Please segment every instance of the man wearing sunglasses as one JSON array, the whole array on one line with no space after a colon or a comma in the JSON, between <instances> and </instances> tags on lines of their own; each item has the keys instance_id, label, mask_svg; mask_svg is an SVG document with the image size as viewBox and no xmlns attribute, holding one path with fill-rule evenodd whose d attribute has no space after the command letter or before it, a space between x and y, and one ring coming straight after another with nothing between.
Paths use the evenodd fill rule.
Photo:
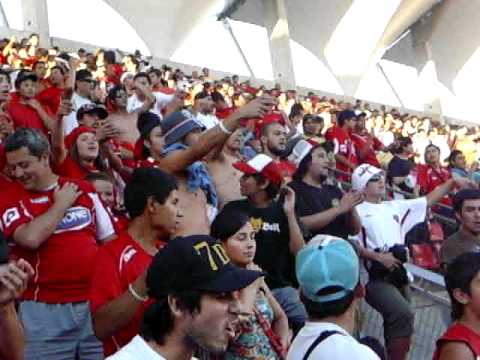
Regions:
<instances>
[{"instance_id":1,"label":"man wearing sunglasses","mask_svg":"<svg viewBox=\"0 0 480 360\"><path fill-rule=\"evenodd\" d=\"M386 192L385 175L382 170L368 164L362 164L354 170L352 177L352 190L363 193L365 201L355 207L362 225L359 237L361 256L367 260L367 269L369 273L369 281L366 287L366 301L382 315L384 322L384 334L389 360L401 360L406 359L409 351L414 322L414 314L407 298L408 282L408 276L403 264L408 258L407 250L405 244L405 235L417 224L425 220L427 208L441 200L446 194L454 188L463 188L473 184L469 179L450 179L430 192L427 196L408 200L396 200L384 201Z\"/></svg>"},{"instance_id":2,"label":"man wearing sunglasses","mask_svg":"<svg viewBox=\"0 0 480 360\"><path fill-rule=\"evenodd\" d=\"M75 90L71 99L73 111L65 118L64 129L65 134L68 134L79 125L77 119L77 111L83 106L87 104L94 104L91 100L92 91L94 90L95 80L93 80L92 75L89 71L85 69L81 69L76 72L75 77Z\"/></svg>"}]
</instances>

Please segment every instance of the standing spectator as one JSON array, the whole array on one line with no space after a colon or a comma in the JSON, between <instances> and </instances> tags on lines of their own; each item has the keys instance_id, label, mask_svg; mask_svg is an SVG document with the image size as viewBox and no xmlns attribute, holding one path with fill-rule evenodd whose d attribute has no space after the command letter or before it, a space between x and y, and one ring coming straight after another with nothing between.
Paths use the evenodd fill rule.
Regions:
<instances>
[{"instance_id":1,"label":"standing spectator","mask_svg":"<svg viewBox=\"0 0 480 360\"><path fill-rule=\"evenodd\" d=\"M326 139L333 142L334 146L334 151L336 162L336 169L340 172L337 176L337 178L343 181L349 181L350 176L347 174L351 174L357 165L357 160L354 145L351 139L351 132L355 125L356 116L354 112L350 110L344 110L337 115L337 121L336 125L328 130L326 134Z\"/></svg>"},{"instance_id":2,"label":"standing spectator","mask_svg":"<svg viewBox=\"0 0 480 360\"><path fill-rule=\"evenodd\" d=\"M368 132L365 126L365 122L366 114L362 112L358 116L357 114L354 130L351 135L352 140L355 148L358 164L366 163L376 167L380 167L380 163L377 159L376 152L384 150L384 146L380 140L379 140L373 135Z\"/></svg>"},{"instance_id":3,"label":"standing spectator","mask_svg":"<svg viewBox=\"0 0 480 360\"><path fill-rule=\"evenodd\" d=\"M23 70L16 76L15 85L16 93L12 94L9 102L6 107L6 109L13 121L15 128L26 127L41 130L45 135L53 129L55 120L49 111L41 105L39 101L35 99L36 94L36 89L38 78L33 72Z\"/></svg>"},{"instance_id":4,"label":"standing spectator","mask_svg":"<svg viewBox=\"0 0 480 360\"><path fill-rule=\"evenodd\" d=\"M107 359L112 360L149 359L190 359L195 351L200 348L214 355L225 353L230 339L234 337L235 324L238 320L238 315L244 312L234 293L246 287L262 276L261 272L238 268L229 261L220 243L211 237L204 235L173 239L155 255L146 277L146 285L150 297L153 301L144 314L140 335L135 336L127 345L114 355Z\"/></svg>"},{"instance_id":5,"label":"standing spectator","mask_svg":"<svg viewBox=\"0 0 480 360\"><path fill-rule=\"evenodd\" d=\"M14 255L25 258L36 271L36 276L29 284L20 304L21 320L25 329L27 344L24 359L55 358L101 359L103 354L100 344L93 333L89 308L87 301L95 258L98 246L96 241L107 241L114 236L113 227L107 212L90 184L80 181L70 181L53 173L49 163L50 154L47 138L37 130L20 128L6 140L5 149L8 164L15 179L20 182L25 189L25 194L13 205L4 211L2 217L2 225L6 236L12 238L16 245Z\"/></svg>"},{"instance_id":6,"label":"standing spectator","mask_svg":"<svg viewBox=\"0 0 480 360\"><path fill-rule=\"evenodd\" d=\"M47 73L47 66L45 62L43 61L37 61L33 64L32 68L32 72L36 75L38 79L37 88L37 92L40 92L47 88L51 86L50 82L49 81L46 77Z\"/></svg>"},{"instance_id":7,"label":"standing spectator","mask_svg":"<svg viewBox=\"0 0 480 360\"><path fill-rule=\"evenodd\" d=\"M72 104L72 112L67 117L65 121L65 126L64 130L65 134L69 134L71 132L78 126L77 117L77 111L84 105L91 104L93 103L91 99L92 93L95 83L95 81L93 80L91 72L85 69L81 69L76 72L75 79L75 91L73 95L71 100Z\"/></svg>"},{"instance_id":8,"label":"standing spectator","mask_svg":"<svg viewBox=\"0 0 480 360\"><path fill-rule=\"evenodd\" d=\"M404 199L406 196L394 190L399 190L411 194L419 195L419 188L417 185L416 164L411 159L413 152L412 140L407 137L399 139L393 150L394 156L388 165L387 176L387 182L393 189L393 199Z\"/></svg>"},{"instance_id":9,"label":"standing spectator","mask_svg":"<svg viewBox=\"0 0 480 360\"><path fill-rule=\"evenodd\" d=\"M321 116L309 114L306 114L303 118L303 132L305 139L312 140L316 142L321 143L325 142L325 139L322 133L324 128L324 120Z\"/></svg>"},{"instance_id":10,"label":"standing spectator","mask_svg":"<svg viewBox=\"0 0 480 360\"><path fill-rule=\"evenodd\" d=\"M205 129L209 129L217 125L219 121L215 115L214 116L215 105L212 99L211 95L206 92L201 92L196 94L194 103L193 108L193 113L197 121L201 123Z\"/></svg>"},{"instance_id":11,"label":"standing spectator","mask_svg":"<svg viewBox=\"0 0 480 360\"><path fill-rule=\"evenodd\" d=\"M476 252L470 252L459 256L448 266L445 278L446 286L452 305L452 314L454 322L436 343L436 350L432 360L473 360L480 357L480 336L478 331L480 314L479 310L480 298L478 292L480 277L480 253Z\"/></svg>"},{"instance_id":12,"label":"standing spectator","mask_svg":"<svg viewBox=\"0 0 480 360\"><path fill-rule=\"evenodd\" d=\"M138 139L140 135L137 126L138 113L128 113L126 109L127 105L127 91L121 86L115 86L110 90L107 98L107 102L109 111L108 121L119 133L118 137L115 139L121 143L134 144Z\"/></svg>"},{"instance_id":13,"label":"standing spectator","mask_svg":"<svg viewBox=\"0 0 480 360\"><path fill-rule=\"evenodd\" d=\"M62 95L64 90L65 84L66 73L64 68L60 66L56 66L51 69L49 78L51 85L38 93L37 98L40 102L42 104L48 108L53 114L56 114L59 108L61 100Z\"/></svg>"},{"instance_id":14,"label":"standing spectator","mask_svg":"<svg viewBox=\"0 0 480 360\"><path fill-rule=\"evenodd\" d=\"M361 219L362 229L359 237L361 248L361 256L367 260L367 269L369 273L369 281L366 287L366 301L382 315L384 323L384 334L389 360L406 360L410 347L414 321L414 314L408 301L408 278L403 263L407 261L407 252L405 242L405 236L415 225L425 220L427 207L437 202L455 186L461 187L470 183L466 179L450 179L430 192L427 196L409 200L399 200L383 201L386 190L383 171L368 164L363 164L356 168L352 176L352 189L364 193L365 201L355 207Z\"/></svg>"},{"instance_id":15,"label":"standing spectator","mask_svg":"<svg viewBox=\"0 0 480 360\"><path fill-rule=\"evenodd\" d=\"M452 177L457 177L470 178L470 174L469 173L466 169L467 165L466 164L466 159L463 153L459 150L452 150L449 157L448 158L448 163L450 171Z\"/></svg>"},{"instance_id":16,"label":"standing spectator","mask_svg":"<svg viewBox=\"0 0 480 360\"><path fill-rule=\"evenodd\" d=\"M379 359L372 350L361 344L353 337L355 312L365 294L365 290L360 282L360 264L359 259L352 245L343 239L327 236L319 236L299 252L296 259L296 271L300 286L301 297L306 307L309 320L300 331L290 347L287 360L307 359L326 360L335 359L368 360L375 360Z\"/></svg>"},{"instance_id":17,"label":"standing spectator","mask_svg":"<svg viewBox=\"0 0 480 360\"><path fill-rule=\"evenodd\" d=\"M266 283L272 290L276 298L286 313L289 320L290 327L295 331L302 327L306 317L305 310L299 300L297 291L293 287L296 282L292 269L293 258L304 244L304 239L295 215L294 207L295 203L295 193L289 188L284 203L276 199L282 183L282 176L280 170L275 162L265 154L261 154L246 162L240 162L233 165L244 174L240 180L241 192L247 199L233 201L225 205L224 211L230 211L235 210L247 213L250 217L251 224L256 232L257 250L254 261L266 272Z\"/></svg>"},{"instance_id":18,"label":"standing spectator","mask_svg":"<svg viewBox=\"0 0 480 360\"><path fill-rule=\"evenodd\" d=\"M480 252L480 190L474 189L464 189L456 193L453 199L453 202L456 218L460 225L459 230L448 238L442 246L440 255L442 265L444 269L458 256L464 253L471 252Z\"/></svg>"},{"instance_id":19,"label":"standing spectator","mask_svg":"<svg viewBox=\"0 0 480 360\"><path fill-rule=\"evenodd\" d=\"M158 169L150 168L140 168L135 171L125 190L125 205L130 216L131 220L127 231L120 233L118 238L110 242L101 248L97 256L90 294L90 301L96 336L103 341L105 355L109 356L125 345L139 332L141 320L145 309L152 303L148 300L145 282L146 271L161 244L167 242L178 224L178 220L182 215L180 211L176 182L174 177Z\"/></svg>"},{"instance_id":20,"label":"standing spectator","mask_svg":"<svg viewBox=\"0 0 480 360\"><path fill-rule=\"evenodd\" d=\"M293 181L289 185L296 193L296 211L302 222L313 235L320 234L327 234L346 238L350 235L356 235L360 230L360 222L354 209L363 199L361 194L348 193L344 195L338 187L327 184L328 175L331 164L328 154L332 152L331 142L313 146L302 140L294 147L294 152L299 151L304 153L297 158L298 168L293 177ZM303 150L298 149L303 146Z\"/></svg>"},{"instance_id":21,"label":"standing spectator","mask_svg":"<svg viewBox=\"0 0 480 360\"><path fill-rule=\"evenodd\" d=\"M288 347L290 335L288 325L288 319L268 287L262 279L259 285L258 290L254 296L254 309L253 314L240 320L240 332L235 339L230 342L226 354L221 357L225 360L240 360L266 358L274 360L282 358ZM255 232L250 222L249 216L245 213L227 210L219 213L212 225L212 236L222 241L223 246L233 264L241 268L253 269L257 267L253 262L256 250Z\"/></svg>"}]
</instances>

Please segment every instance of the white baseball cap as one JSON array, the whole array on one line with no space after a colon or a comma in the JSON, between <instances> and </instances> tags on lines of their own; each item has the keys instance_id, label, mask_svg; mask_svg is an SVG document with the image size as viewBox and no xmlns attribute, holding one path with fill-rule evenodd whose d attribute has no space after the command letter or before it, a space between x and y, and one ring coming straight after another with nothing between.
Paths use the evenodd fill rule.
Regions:
<instances>
[{"instance_id":1,"label":"white baseball cap","mask_svg":"<svg viewBox=\"0 0 480 360\"><path fill-rule=\"evenodd\" d=\"M384 171L371 165L367 164L362 164L355 169L352 175L352 189L358 191L363 191L368 183L372 177L379 174L384 176Z\"/></svg>"}]
</instances>

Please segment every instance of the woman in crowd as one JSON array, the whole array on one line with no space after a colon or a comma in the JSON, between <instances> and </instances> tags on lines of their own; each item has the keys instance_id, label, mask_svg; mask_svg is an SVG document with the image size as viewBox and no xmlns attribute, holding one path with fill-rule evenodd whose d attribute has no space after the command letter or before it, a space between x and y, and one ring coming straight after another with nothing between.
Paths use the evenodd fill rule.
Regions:
<instances>
[{"instance_id":1,"label":"woman in crowd","mask_svg":"<svg viewBox=\"0 0 480 360\"><path fill-rule=\"evenodd\" d=\"M225 360L283 359L289 343L290 336L287 317L262 278L255 289L254 314L244 318L239 327L236 338L230 344L226 353L221 358ZM258 268L253 262L256 250L255 233L247 214L227 209L219 213L212 225L212 236L221 240L228 256L235 265L244 268L254 269Z\"/></svg>"}]
</instances>

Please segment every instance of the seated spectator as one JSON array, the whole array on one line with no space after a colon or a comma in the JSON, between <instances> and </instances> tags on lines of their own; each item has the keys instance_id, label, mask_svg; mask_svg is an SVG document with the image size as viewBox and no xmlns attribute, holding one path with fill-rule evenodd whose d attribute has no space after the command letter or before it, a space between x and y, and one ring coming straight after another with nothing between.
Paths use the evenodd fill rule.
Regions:
<instances>
[{"instance_id":1,"label":"seated spectator","mask_svg":"<svg viewBox=\"0 0 480 360\"><path fill-rule=\"evenodd\" d=\"M417 186L417 182L416 165L411 158L413 154L412 140L407 137L400 139L393 147L394 156L388 164L387 175L387 183L393 188L393 199L404 199L405 195L395 191L396 190L400 190L409 194L419 195L419 186Z\"/></svg>"},{"instance_id":2,"label":"seated spectator","mask_svg":"<svg viewBox=\"0 0 480 360\"><path fill-rule=\"evenodd\" d=\"M448 266L445 278L446 288L450 298L452 309L452 315L454 322L441 337L437 342L433 360L472 360L480 357L480 336L478 332L480 315L479 310L480 299L478 293L478 288L480 280L480 254L476 252L463 253L458 257Z\"/></svg>"},{"instance_id":3,"label":"seated spectator","mask_svg":"<svg viewBox=\"0 0 480 360\"><path fill-rule=\"evenodd\" d=\"M248 131L244 128L238 128L228 139L222 148L222 150L207 162L208 170L214 182L218 199L218 208L220 209L228 202L242 198L239 181L242 175L240 171L234 168L233 164L243 159L241 152L246 136L248 136Z\"/></svg>"},{"instance_id":4,"label":"seated spectator","mask_svg":"<svg viewBox=\"0 0 480 360\"><path fill-rule=\"evenodd\" d=\"M215 107L212 98L208 93L204 92L199 92L195 97L193 108L193 113L197 121L207 130L217 125L219 121L214 114Z\"/></svg>"},{"instance_id":5,"label":"seated spectator","mask_svg":"<svg viewBox=\"0 0 480 360\"><path fill-rule=\"evenodd\" d=\"M87 301L98 246L97 242L108 241L115 236L113 226L105 209L92 186L86 182L59 177L53 173L49 163L50 154L48 140L38 130L20 128L7 138L5 145L7 162L15 179L26 189L19 195L14 204L2 213L2 225L6 236L11 238L15 244L13 256L24 257L36 271L36 275L29 284L20 304L20 313L25 332L27 343L25 351L25 359L51 358L57 356L65 358L94 359L101 359L103 355L101 345L95 337L91 325L91 318ZM58 323L65 324L59 328Z\"/></svg>"},{"instance_id":6,"label":"seated spectator","mask_svg":"<svg viewBox=\"0 0 480 360\"><path fill-rule=\"evenodd\" d=\"M27 287L29 281L35 274L33 269L29 263L22 259L12 261L8 262L7 245L2 233L0 233L0 331L2 335L0 338L0 360L19 360L23 359L23 355L25 343L25 339L22 326L18 319L14 301L20 297Z\"/></svg>"},{"instance_id":7,"label":"seated spectator","mask_svg":"<svg viewBox=\"0 0 480 360\"><path fill-rule=\"evenodd\" d=\"M261 154L246 162L239 162L233 166L244 173L240 180L241 192L246 199L234 201L226 204L223 211L238 211L247 213L250 217L252 225L256 233L257 249L254 261L266 272L266 282L289 318L289 325L295 332L304 324L306 313L299 300L297 291L293 287L296 282L292 267L293 258L305 243L294 211L295 201L295 193L290 189L286 190L287 195L284 202L276 200L282 181L282 175L276 163L266 155Z\"/></svg>"},{"instance_id":8,"label":"seated spectator","mask_svg":"<svg viewBox=\"0 0 480 360\"><path fill-rule=\"evenodd\" d=\"M350 135L355 125L356 116L354 112L350 110L344 110L337 115L337 122L335 126L327 130L325 136L326 140L333 142L334 146L334 151L336 162L336 168L339 172L336 176L339 180L346 181L350 181L348 174L351 174L357 165L357 160L354 145Z\"/></svg>"},{"instance_id":9,"label":"seated spectator","mask_svg":"<svg viewBox=\"0 0 480 360\"><path fill-rule=\"evenodd\" d=\"M225 360L234 359L248 359L255 360L260 358L281 359L288 347L290 336L287 317L264 281L259 279L259 286L255 294L253 314L240 320L240 330L235 339L231 340L225 354L220 357ZM245 213L227 210L219 213L212 225L211 235L217 239L221 240L227 254L233 264L241 268L254 269L257 267L253 262L256 250L255 232L250 222L249 216Z\"/></svg>"},{"instance_id":10,"label":"seated spectator","mask_svg":"<svg viewBox=\"0 0 480 360\"><path fill-rule=\"evenodd\" d=\"M242 306L236 299L235 292L245 288L264 274L260 272L238 268L230 262L221 245L210 236L202 235L173 239L156 254L146 276L146 286L149 296L153 301L144 314L140 334L134 337L129 343L113 356L106 358L110 360L147 359L163 359L172 358L171 354L181 359L190 359L195 351L202 349L214 355L225 353L230 339L235 336L234 328L240 313L244 313Z\"/></svg>"},{"instance_id":11,"label":"seated spectator","mask_svg":"<svg viewBox=\"0 0 480 360\"><path fill-rule=\"evenodd\" d=\"M49 79L51 85L38 93L37 98L41 104L45 106L49 109L51 113L56 114L59 108L61 100L62 95L64 91L65 86L65 82L67 74L64 68L60 66L56 66L51 69Z\"/></svg>"},{"instance_id":12,"label":"seated spectator","mask_svg":"<svg viewBox=\"0 0 480 360\"><path fill-rule=\"evenodd\" d=\"M72 104L72 111L67 117L65 121L65 125L64 130L65 134L68 134L79 125L77 119L77 111L84 105L91 104L93 103L91 99L93 89L95 84L95 80L93 80L91 72L85 69L81 69L76 72L75 77L75 81L74 92L71 100Z\"/></svg>"},{"instance_id":13,"label":"seated spectator","mask_svg":"<svg viewBox=\"0 0 480 360\"><path fill-rule=\"evenodd\" d=\"M308 359L326 360L339 359L378 360L378 356L366 346L359 343L353 338L355 313L361 299L365 294L365 290L360 281L360 261L352 245L343 239L320 235L315 238L296 255L296 271L300 286L301 298L307 310L308 316L308 321L300 331L289 349L287 360Z\"/></svg>"},{"instance_id":14,"label":"seated spectator","mask_svg":"<svg viewBox=\"0 0 480 360\"><path fill-rule=\"evenodd\" d=\"M460 225L459 231L447 238L442 247L440 255L442 266L444 269L458 256L464 253L480 251L480 190L474 189L464 189L456 193L453 198L453 202L456 218Z\"/></svg>"},{"instance_id":15,"label":"seated spectator","mask_svg":"<svg viewBox=\"0 0 480 360\"><path fill-rule=\"evenodd\" d=\"M293 153L298 152L300 156L295 159L299 164L292 181L289 185L296 193L296 213L312 235L321 234L327 234L346 238L350 235L355 235L360 232L360 222L358 216L353 208L363 201L362 194L350 192L344 195L338 187L327 184L329 169L332 165L328 156L332 151L331 142L313 146L302 139L295 147Z\"/></svg>"},{"instance_id":16,"label":"seated spectator","mask_svg":"<svg viewBox=\"0 0 480 360\"><path fill-rule=\"evenodd\" d=\"M128 98L127 107L127 112L132 113L139 113L147 111L151 111L161 118L162 118L162 111L168 103L174 99L174 95L168 95L158 92L152 92L152 86L151 81L147 73L141 72L135 75L133 79L134 85L134 94Z\"/></svg>"},{"instance_id":17,"label":"seated spectator","mask_svg":"<svg viewBox=\"0 0 480 360\"><path fill-rule=\"evenodd\" d=\"M15 128L24 127L41 130L45 135L53 129L55 121L52 113L50 113L48 109L43 107L38 100L35 99L37 94L36 89L38 78L34 73L27 71L20 71L15 81L15 85L16 93L13 93L6 107L6 109L12 120Z\"/></svg>"},{"instance_id":18,"label":"seated spectator","mask_svg":"<svg viewBox=\"0 0 480 360\"><path fill-rule=\"evenodd\" d=\"M380 164L376 156L376 152L381 151L385 149L384 145L375 136L368 132L365 126L365 120L366 114L362 112L358 116L357 114L355 125L352 133L351 134L351 138L355 148L355 152L358 163L359 164L367 163L373 166L380 167Z\"/></svg>"},{"instance_id":19,"label":"seated spectator","mask_svg":"<svg viewBox=\"0 0 480 360\"><path fill-rule=\"evenodd\" d=\"M176 182L173 177L158 169L150 168L141 168L134 171L132 178L125 190L125 205L131 220L127 230L120 233L118 238L110 242L101 248L97 256L90 294L90 304L93 317L95 334L103 342L105 355L109 356L125 345L139 332L141 320L145 309L151 304L148 300L145 282L146 271L153 257L164 243L168 241L175 229L181 216Z\"/></svg>"}]
</instances>

